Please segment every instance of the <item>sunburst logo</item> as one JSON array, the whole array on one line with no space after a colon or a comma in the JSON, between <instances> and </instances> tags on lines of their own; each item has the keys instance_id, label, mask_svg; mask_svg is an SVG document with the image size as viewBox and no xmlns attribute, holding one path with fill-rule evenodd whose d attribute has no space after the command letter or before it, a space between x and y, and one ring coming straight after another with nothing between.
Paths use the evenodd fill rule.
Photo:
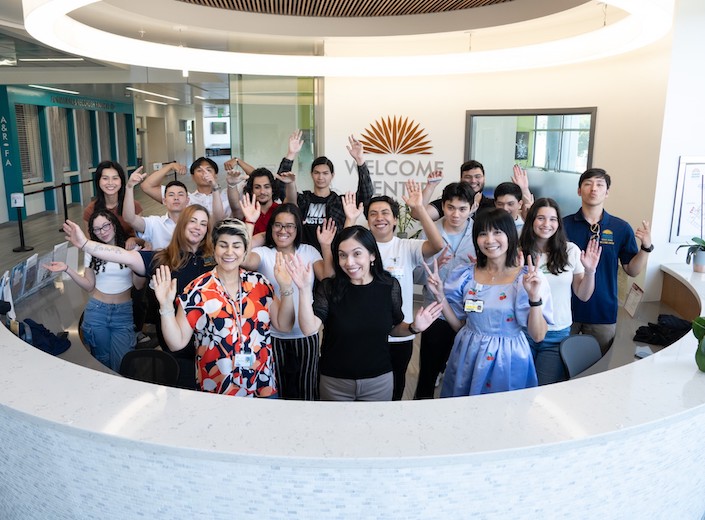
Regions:
<instances>
[{"instance_id":1,"label":"sunburst logo","mask_svg":"<svg viewBox=\"0 0 705 520\"><path fill-rule=\"evenodd\" d=\"M375 122L367 129L362 132L360 140L368 154L393 154L412 155L417 154L430 155L432 147L425 130L419 127L420 125L407 117L388 116Z\"/></svg>"}]
</instances>

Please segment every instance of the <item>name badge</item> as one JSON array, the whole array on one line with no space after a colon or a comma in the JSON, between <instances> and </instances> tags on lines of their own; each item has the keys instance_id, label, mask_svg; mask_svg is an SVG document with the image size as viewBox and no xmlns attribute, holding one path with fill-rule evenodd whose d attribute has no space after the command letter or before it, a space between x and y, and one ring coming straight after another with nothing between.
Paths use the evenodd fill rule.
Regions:
<instances>
[{"instance_id":1,"label":"name badge","mask_svg":"<svg viewBox=\"0 0 705 520\"><path fill-rule=\"evenodd\" d=\"M484 301L475 299L466 299L464 307L465 312L475 312L479 313L483 312L484 306Z\"/></svg>"},{"instance_id":2,"label":"name badge","mask_svg":"<svg viewBox=\"0 0 705 520\"><path fill-rule=\"evenodd\" d=\"M235 366L239 368L246 369L250 369L254 365L256 358L254 353L240 353L235 355Z\"/></svg>"}]
</instances>

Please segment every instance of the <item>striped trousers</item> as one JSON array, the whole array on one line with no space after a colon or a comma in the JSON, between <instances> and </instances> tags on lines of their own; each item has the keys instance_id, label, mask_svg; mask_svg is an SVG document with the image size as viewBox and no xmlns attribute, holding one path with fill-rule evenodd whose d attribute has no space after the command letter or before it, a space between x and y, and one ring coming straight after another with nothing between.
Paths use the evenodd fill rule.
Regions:
<instances>
[{"instance_id":1,"label":"striped trousers","mask_svg":"<svg viewBox=\"0 0 705 520\"><path fill-rule=\"evenodd\" d=\"M278 391L280 398L296 400L319 400L318 384L319 376L319 334L314 334L303 338L287 339L272 337L272 343L276 375L278 384Z\"/></svg>"}]
</instances>

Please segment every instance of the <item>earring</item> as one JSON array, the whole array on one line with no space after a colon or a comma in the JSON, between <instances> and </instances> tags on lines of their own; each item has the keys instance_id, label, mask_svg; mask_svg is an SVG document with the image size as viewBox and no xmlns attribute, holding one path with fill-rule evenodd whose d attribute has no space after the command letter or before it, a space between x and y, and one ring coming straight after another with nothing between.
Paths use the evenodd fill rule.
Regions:
<instances>
[{"instance_id":1,"label":"earring","mask_svg":"<svg viewBox=\"0 0 705 520\"><path fill-rule=\"evenodd\" d=\"M374 265L374 261L375 260L371 261L371 265L373 268Z\"/></svg>"}]
</instances>

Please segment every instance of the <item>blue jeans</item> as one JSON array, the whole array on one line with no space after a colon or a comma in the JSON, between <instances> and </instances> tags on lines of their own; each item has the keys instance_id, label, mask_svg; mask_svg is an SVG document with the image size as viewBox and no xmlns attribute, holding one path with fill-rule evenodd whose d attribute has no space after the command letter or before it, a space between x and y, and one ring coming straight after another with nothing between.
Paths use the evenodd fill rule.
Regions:
<instances>
[{"instance_id":1,"label":"blue jeans","mask_svg":"<svg viewBox=\"0 0 705 520\"><path fill-rule=\"evenodd\" d=\"M84 338L93 356L101 363L119 373L120 364L124 355L135 347L136 343L132 307L132 301L118 304L108 304L90 297L84 312L84 317L82 327Z\"/></svg>"},{"instance_id":2,"label":"blue jeans","mask_svg":"<svg viewBox=\"0 0 705 520\"><path fill-rule=\"evenodd\" d=\"M544 340L538 343L533 340L529 335L525 333L533 354L534 362L538 379L539 385L543 385L568 380L563 363L560 357L559 348L561 341L570 335L570 326L564 329L553 331L547 331Z\"/></svg>"}]
</instances>

